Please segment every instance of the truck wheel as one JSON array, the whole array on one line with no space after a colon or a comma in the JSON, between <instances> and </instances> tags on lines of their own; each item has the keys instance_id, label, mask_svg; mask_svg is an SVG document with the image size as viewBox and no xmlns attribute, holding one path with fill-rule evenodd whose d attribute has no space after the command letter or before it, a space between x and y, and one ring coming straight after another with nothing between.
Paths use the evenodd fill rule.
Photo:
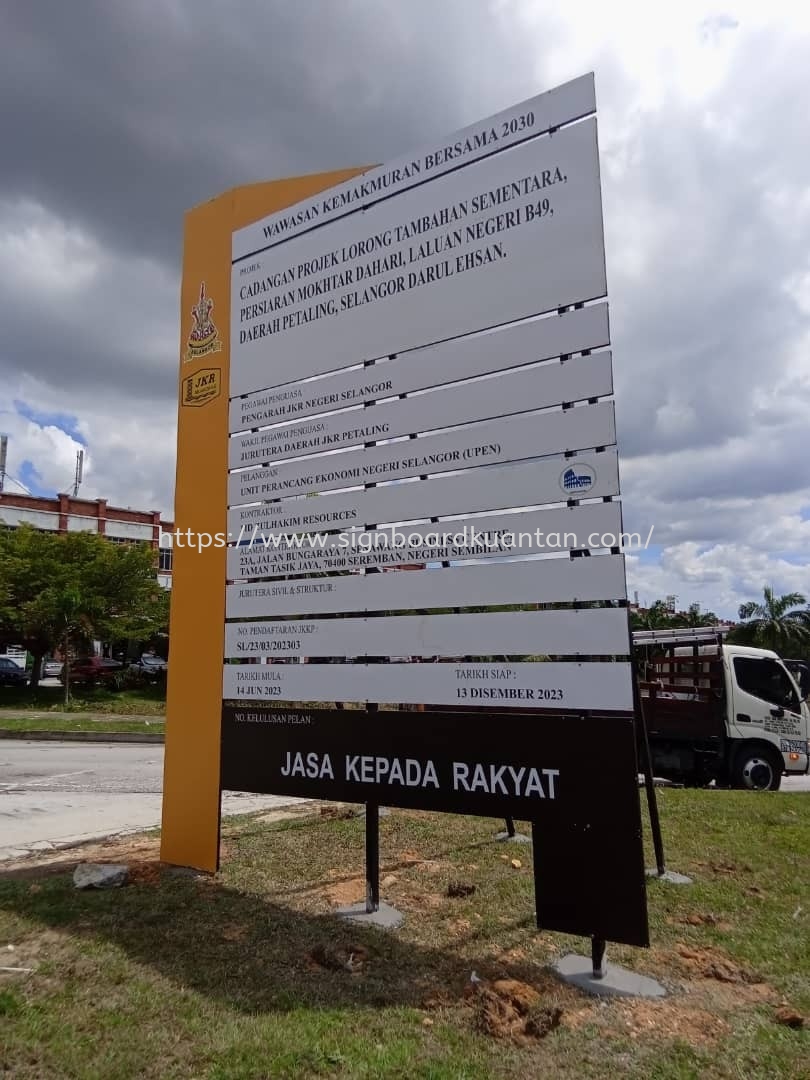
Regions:
<instances>
[{"instance_id":1,"label":"truck wheel","mask_svg":"<svg viewBox=\"0 0 810 1080\"><path fill-rule=\"evenodd\" d=\"M780 789L783 769L781 757L777 760L776 753L768 749L754 745L749 748L742 748L736 756L732 774L732 787L738 789L775 791Z\"/></svg>"}]
</instances>

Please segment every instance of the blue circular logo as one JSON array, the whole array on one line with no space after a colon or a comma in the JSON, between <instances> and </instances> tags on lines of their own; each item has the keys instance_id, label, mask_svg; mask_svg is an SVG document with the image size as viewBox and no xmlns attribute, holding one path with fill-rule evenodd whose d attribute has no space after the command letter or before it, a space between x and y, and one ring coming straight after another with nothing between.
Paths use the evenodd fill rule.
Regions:
<instances>
[{"instance_id":1,"label":"blue circular logo","mask_svg":"<svg viewBox=\"0 0 810 1080\"><path fill-rule=\"evenodd\" d=\"M596 481L596 471L589 465L572 462L560 476L560 486L565 493L570 496L585 494L592 489Z\"/></svg>"}]
</instances>

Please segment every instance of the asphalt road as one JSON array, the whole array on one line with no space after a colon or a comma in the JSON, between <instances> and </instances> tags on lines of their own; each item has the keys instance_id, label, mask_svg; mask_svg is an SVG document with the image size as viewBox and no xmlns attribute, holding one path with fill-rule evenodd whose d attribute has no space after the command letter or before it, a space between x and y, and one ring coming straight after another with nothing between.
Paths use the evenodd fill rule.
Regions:
<instances>
[{"instance_id":1,"label":"asphalt road","mask_svg":"<svg viewBox=\"0 0 810 1080\"><path fill-rule=\"evenodd\" d=\"M161 819L163 748L161 744L50 742L0 740L0 862L39 850L48 850L77 842L158 827ZM223 815L230 815L296 804L302 800L242 793L223 793Z\"/></svg>"}]
</instances>

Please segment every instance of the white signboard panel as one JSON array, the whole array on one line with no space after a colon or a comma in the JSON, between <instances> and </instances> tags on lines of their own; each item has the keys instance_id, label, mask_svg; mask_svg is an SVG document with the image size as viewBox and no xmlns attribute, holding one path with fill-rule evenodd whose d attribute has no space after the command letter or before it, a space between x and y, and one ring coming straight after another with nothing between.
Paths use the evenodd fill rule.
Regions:
<instances>
[{"instance_id":1,"label":"white signboard panel","mask_svg":"<svg viewBox=\"0 0 810 1080\"><path fill-rule=\"evenodd\" d=\"M284 538L278 548L263 544L228 548L227 575L230 580L268 578L293 574L337 571L409 564L534 554L549 554L584 547L595 549L618 546L621 527L621 506L617 503L596 503L577 506L467 519L431 525L422 524L355 534L319 534L314 538L318 543L309 544L310 537L304 536L300 547L290 547ZM473 592L469 602L475 603Z\"/></svg>"},{"instance_id":2,"label":"white signboard panel","mask_svg":"<svg viewBox=\"0 0 810 1080\"><path fill-rule=\"evenodd\" d=\"M623 555L606 555L588 558L553 558L403 572L394 570L388 572L255 583L236 583L226 587L226 618L238 618L372 611L376 612L464 606L474 606L621 600L627 598Z\"/></svg>"},{"instance_id":3,"label":"white signboard panel","mask_svg":"<svg viewBox=\"0 0 810 1080\"><path fill-rule=\"evenodd\" d=\"M615 445L614 403L606 401L567 410L488 421L450 432L427 435L422 438L357 449L263 468L242 470L231 474L228 480L228 500L230 506L295 495L340 489L408 477L456 471L480 465L494 465L552 454Z\"/></svg>"},{"instance_id":4,"label":"white signboard panel","mask_svg":"<svg viewBox=\"0 0 810 1080\"><path fill-rule=\"evenodd\" d=\"M627 610L618 608L424 615L309 620L301 619L230 623L226 625L225 657L240 659L287 656L324 657L414 656L431 657L483 656L495 652L504 656L519 654L573 656L602 655L626 655L629 651Z\"/></svg>"},{"instance_id":5,"label":"white signboard panel","mask_svg":"<svg viewBox=\"0 0 810 1080\"><path fill-rule=\"evenodd\" d=\"M596 123L592 117L548 137L532 140L374 205L361 214L351 214L235 265L232 271L230 397L298 378L319 374L607 295Z\"/></svg>"},{"instance_id":6,"label":"white signboard panel","mask_svg":"<svg viewBox=\"0 0 810 1080\"><path fill-rule=\"evenodd\" d=\"M269 504L238 506L228 511L228 540L239 543L253 539L258 543L265 537L301 532L312 533L452 515L541 505L573 498L599 498L618 495L619 491L617 454L615 448L599 453L584 453L568 459L552 458L535 462L472 470L460 474L382 486L366 490L299 498Z\"/></svg>"},{"instance_id":7,"label":"white signboard panel","mask_svg":"<svg viewBox=\"0 0 810 1080\"><path fill-rule=\"evenodd\" d=\"M278 427L273 427L237 436L229 441L229 466L235 469L383 440L538 410L543 408L610 395L613 391L611 355L609 351L577 357L566 362L554 361L530 368L455 386L442 387L402 400L395 400Z\"/></svg>"},{"instance_id":8,"label":"white signboard panel","mask_svg":"<svg viewBox=\"0 0 810 1080\"><path fill-rule=\"evenodd\" d=\"M624 662L543 663L489 664L460 663L324 664L253 664L225 663L223 671L223 697L227 700L266 700L284 702L367 702L511 708L545 708L559 710L633 711L631 666ZM543 717L527 717L525 722L543 724ZM336 713L336 723L347 723L346 714ZM572 719L572 738L577 729Z\"/></svg>"},{"instance_id":9,"label":"white signboard panel","mask_svg":"<svg viewBox=\"0 0 810 1080\"><path fill-rule=\"evenodd\" d=\"M526 364L603 347L610 343L607 303L593 305L412 351L373 366L354 368L318 378L289 383L230 400L229 431L233 433L311 416L496 372Z\"/></svg>"},{"instance_id":10,"label":"white signboard panel","mask_svg":"<svg viewBox=\"0 0 810 1080\"><path fill-rule=\"evenodd\" d=\"M234 232L232 243L232 259L239 259L352 211L367 207L380 198L385 198L567 123L592 114L596 110L594 79L590 73L541 94L385 164L299 203Z\"/></svg>"}]
</instances>

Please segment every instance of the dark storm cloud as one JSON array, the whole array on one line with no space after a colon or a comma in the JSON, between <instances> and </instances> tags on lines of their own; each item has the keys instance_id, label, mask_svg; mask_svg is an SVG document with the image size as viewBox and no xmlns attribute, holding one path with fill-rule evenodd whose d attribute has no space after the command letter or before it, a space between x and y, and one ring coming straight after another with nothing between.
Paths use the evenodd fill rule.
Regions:
<instances>
[{"instance_id":1,"label":"dark storm cloud","mask_svg":"<svg viewBox=\"0 0 810 1080\"><path fill-rule=\"evenodd\" d=\"M219 3L206 1L157 5L87 0L79 8L54 0L15 5L5 13L0 58L0 133L7 152L0 154L0 224L13 228L28 212L17 200L40 205L57 221L90 237L103 264L71 306L54 302L43 288L0 290L0 317L4 329L0 370L24 370L65 390L105 382L127 396L174 398L183 212L228 188L257 180L380 162L539 91L525 76L527 66L482 6L458 0L438 4L343 0L339 3ZM144 356L141 335L162 333L162 353ZM485 60L494 54L501 59L496 68Z\"/></svg>"},{"instance_id":2,"label":"dark storm cloud","mask_svg":"<svg viewBox=\"0 0 810 1080\"><path fill-rule=\"evenodd\" d=\"M527 67L483 7L464 0L389 2L211 2L148 4L88 0L76 5L53 0L8 5L4 14L0 93L0 129L7 152L0 155L0 193L36 199L64 219L91 228L105 245L179 261L183 211L227 188L256 180L376 163L479 118L479 105L492 112L512 103L511 92L530 97L538 88L510 86L510 73ZM489 72L496 71L499 89L492 91ZM498 66L483 62L495 54Z\"/></svg>"}]
</instances>

